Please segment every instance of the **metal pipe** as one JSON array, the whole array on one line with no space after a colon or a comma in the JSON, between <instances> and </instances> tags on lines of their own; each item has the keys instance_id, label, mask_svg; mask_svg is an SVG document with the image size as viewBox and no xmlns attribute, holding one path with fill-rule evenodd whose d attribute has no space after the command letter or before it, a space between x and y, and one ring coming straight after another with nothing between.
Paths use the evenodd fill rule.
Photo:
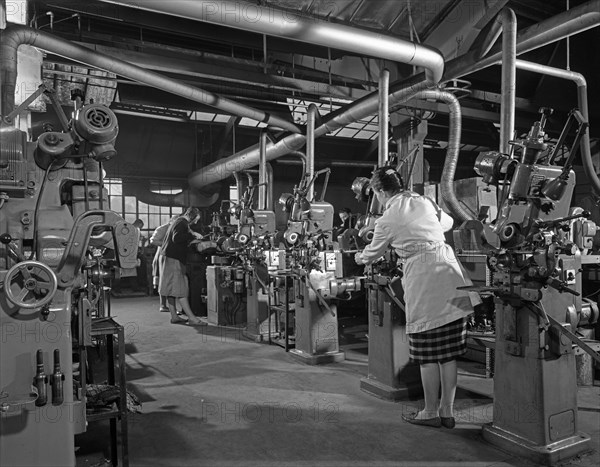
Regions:
<instances>
[{"instance_id":1,"label":"metal pipe","mask_svg":"<svg viewBox=\"0 0 600 467\"><path fill-rule=\"evenodd\" d=\"M267 134L265 131L261 131L260 135L259 146L259 176L258 209L263 211L266 207L266 197L267 187L265 184L267 183L266 176L267 172L266 165L266 154Z\"/></svg>"},{"instance_id":2,"label":"metal pipe","mask_svg":"<svg viewBox=\"0 0 600 467\"><path fill-rule=\"evenodd\" d=\"M412 65L425 68L428 81L439 82L442 75L444 64L443 56L433 48L376 32L361 29L305 15L276 8L271 5L263 7L250 2L221 0L217 2L210 0L197 0L192 2L180 1L151 1L139 2L139 0L100 0L104 2L196 20L262 34L343 50L354 53Z\"/></svg>"},{"instance_id":3,"label":"metal pipe","mask_svg":"<svg viewBox=\"0 0 600 467\"><path fill-rule=\"evenodd\" d=\"M240 172L234 172L233 175L235 179L236 185L237 198L237 202L238 202L242 199L243 191L242 182Z\"/></svg>"},{"instance_id":4,"label":"metal pipe","mask_svg":"<svg viewBox=\"0 0 600 467\"><path fill-rule=\"evenodd\" d=\"M458 162L460 147L460 143L462 128L462 119L461 108L458 100L455 95L446 91L428 90L417 94L416 99L434 99L446 103L449 109L449 132L447 152L442 173L440 186L442 199L453 217L461 221L466 221L473 218L468 211L463 208L457 197L454 186L454 179Z\"/></svg>"},{"instance_id":5,"label":"metal pipe","mask_svg":"<svg viewBox=\"0 0 600 467\"><path fill-rule=\"evenodd\" d=\"M517 34L516 54L518 55L544 46L594 27L600 26L600 0L593 0L564 12L524 29ZM502 58L502 45L496 44L490 51L487 56L481 58L479 50L473 50L447 62L442 81L452 80L483 69L495 64Z\"/></svg>"},{"instance_id":6,"label":"metal pipe","mask_svg":"<svg viewBox=\"0 0 600 467\"><path fill-rule=\"evenodd\" d=\"M265 209L269 211L273 211L274 207L273 201L274 197L274 182L273 169L271 163L265 163L266 167L267 179L267 191L266 204Z\"/></svg>"},{"instance_id":7,"label":"metal pipe","mask_svg":"<svg viewBox=\"0 0 600 467\"><path fill-rule=\"evenodd\" d=\"M585 77L579 73L571 71L517 59L516 66L519 69L542 74L562 79L570 80L577 85L578 106L584 118L589 121L589 113L587 91L587 83ZM589 131L586 131L581 142L581 152L584 171L590 182L595 192L600 195L600 181L593 163L589 135Z\"/></svg>"},{"instance_id":8,"label":"metal pipe","mask_svg":"<svg viewBox=\"0 0 600 467\"><path fill-rule=\"evenodd\" d=\"M188 182L190 187L198 189L209 185L229 177L233 171L251 169L259 164L259 145L255 144L226 158L223 158L188 175ZM294 151L301 149L305 145L306 138L304 135L296 134L291 134L276 143L267 142L266 155L267 161L270 161Z\"/></svg>"},{"instance_id":9,"label":"metal pipe","mask_svg":"<svg viewBox=\"0 0 600 467\"><path fill-rule=\"evenodd\" d=\"M378 167L382 167L385 166L388 159L388 151L389 107L389 69L383 69L379 81L379 111L378 115L379 125L379 139L378 162Z\"/></svg>"},{"instance_id":10,"label":"metal pipe","mask_svg":"<svg viewBox=\"0 0 600 467\"><path fill-rule=\"evenodd\" d=\"M477 57L480 59L486 56L489 52L502 32L502 23L500 20L500 15L496 15L492 24L488 32L477 50ZM474 41L477 42L477 39Z\"/></svg>"},{"instance_id":11,"label":"metal pipe","mask_svg":"<svg viewBox=\"0 0 600 467\"><path fill-rule=\"evenodd\" d=\"M500 152L504 154L509 154L510 150L509 140L513 139L515 123L516 99L516 66L515 68L516 55L517 25L516 16L513 10L508 8L503 8L498 16L502 25L502 65L501 94L502 98L500 111L501 115L500 128Z\"/></svg>"},{"instance_id":12,"label":"metal pipe","mask_svg":"<svg viewBox=\"0 0 600 467\"><path fill-rule=\"evenodd\" d=\"M233 170L242 170L256 166L259 162L259 151L258 145L254 145L228 157L215 162L190 174L187 179L190 187L198 189L229 177ZM348 124L374 114L378 107L378 93L374 92L335 112L329 113L315 130L315 137L319 137L336 130ZM390 105L403 103L411 99L419 92L425 90L434 84L422 79L425 77L421 74L396 83L391 86L389 100ZM268 142L266 152L267 160L270 161L300 149L306 142L306 136L297 134L293 134L285 137L275 144Z\"/></svg>"},{"instance_id":13,"label":"metal pipe","mask_svg":"<svg viewBox=\"0 0 600 467\"><path fill-rule=\"evenodd\" d=\"M139 67L36 29L10 23L7 28L1 32L0 45L0 63L2 90L1 95L1 109L2 115L6 115L12 111L14 107L17 66L17 50L19 46L27 44L81 63L107 71L130 79L223 111L234 115L243 116L269 125L296 133L300 133L300 129L289 121L266 112L249 107L196 87L188 85L157 73Z\"/></svg>"},{"instance_id":14,"label":"metal pipe","mask_svg":"<svg viewBox=\"0 0 600 467\"><path fill-rule=\"evenodd\" d=\"M314 175L315 161L315 126L318 113L318 107L314 104L310 104L307 110L306 140L307 169L306 174L310 181ZM309 187L307 194L307 198L310 202L314 200L314 182Z\"/></svg>"}]
</instances>

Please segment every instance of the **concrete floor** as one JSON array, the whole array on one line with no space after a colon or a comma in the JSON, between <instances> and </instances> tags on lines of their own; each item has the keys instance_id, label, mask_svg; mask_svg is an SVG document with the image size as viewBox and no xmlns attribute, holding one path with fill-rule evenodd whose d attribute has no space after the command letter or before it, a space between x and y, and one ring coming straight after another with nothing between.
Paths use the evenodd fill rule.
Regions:
<instances>
[{"instance_id":1,"label":"concrete floor","mask_svg":"<svg viewBox=\"0 0 600 467\"><path fill-rule=\"evenodd\" d=\"M349 345L345 363L309 367L296 361L281 348L247 341L237 330L214 327L202 328L169 324L169 314L158 312L158 299L154 297L113 300L112 313L126 329L128 386L143 402L142 413L129 415L129 450L131 466L408 466L530 466L535 465L488 444L481 438L481 425L492 420L492 400L484 395L490 392L491 380L461 377L460 385L470 390L459 389L456 402L457 427L452 430L413 426L402 421L400 415L420 405L421 401L393 403L369 396L359 389L359 379L367 373L367 358L361 345ZM562 464L566 466L600 466L600 388L596 386L580 392L579 428L592 437L593 451ZM107 432L103 427L90 425L87 433L77 437L78 466L105 465Z\"/></svg>"}]
</instances>

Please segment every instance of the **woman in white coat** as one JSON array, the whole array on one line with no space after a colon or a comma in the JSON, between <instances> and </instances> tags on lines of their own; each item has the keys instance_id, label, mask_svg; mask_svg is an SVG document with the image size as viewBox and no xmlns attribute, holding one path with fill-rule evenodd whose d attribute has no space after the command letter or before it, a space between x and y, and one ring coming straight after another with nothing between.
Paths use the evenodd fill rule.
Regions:
<instances>
[{"instance_id":1,"label":"woman in white coat","mask_svg":"<svg viewBox=\"0 0 600 467\"><path fill-rule=\"evenodd\" d=\"M425 407L417 413L402 416L407 422L420 425L453 428L455 424L453 408L457 379L456 357L466 352L466 317L473 312L471 301L467 293L459 291L457 287L471 284L450 246L446 244L443 233L452 227L452 219L430 198L405 190L400 175L391 167L382 167L375 171L370 183L371 188L385 210L375 225L373 240L362 252L356 254L355 260L359 264L371 264L382 256L389 247L393 248L403 264L403 282L410 360L419 363L425 399ZM441 400L437 399L441 384Z\"/></svg>"}]
</instances>

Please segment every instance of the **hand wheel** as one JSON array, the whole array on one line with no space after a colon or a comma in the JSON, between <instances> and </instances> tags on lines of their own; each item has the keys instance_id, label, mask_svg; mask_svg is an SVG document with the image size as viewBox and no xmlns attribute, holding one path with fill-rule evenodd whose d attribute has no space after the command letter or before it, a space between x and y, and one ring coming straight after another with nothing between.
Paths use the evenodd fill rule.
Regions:
<instances>
[{"instance_id":1,"label":"hand wheel","mask_svg":"<svg viewBox=\"0 0 600 467\"><path fill-rule=\"evenodd\" d=\"M29 260L18 263L8 270L4 279L4 289L7 299L13 304L22 308L31 309L38 308L50 302L56 293L57 287L57 279L55 273L46 265L37 261Z\"/></svg>"}]
</instances>

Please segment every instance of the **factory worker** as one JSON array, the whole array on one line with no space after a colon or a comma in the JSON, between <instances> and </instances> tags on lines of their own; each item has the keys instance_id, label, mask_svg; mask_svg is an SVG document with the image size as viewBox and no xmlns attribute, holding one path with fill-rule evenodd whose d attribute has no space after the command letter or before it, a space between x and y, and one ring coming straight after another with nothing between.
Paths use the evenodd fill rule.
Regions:
<instances>
[{"instance_id":1,"label":"factory worker","mask_svg":"<svg viewBox=\"0 0 600 467\"><path fill-rule=\"evenodd\" d=\"M163 245L169 226L179 217L175 215L166 223L161 225L155 229L149 240L150 244L157 247L155 255L152 262L152 268L153 286L158 292L160 274L159 269L159 265L161 246ZM159 311L164 312L169 312L167 301L167 296L159 295L160 306Z\"/></svg>"},{"instance_id":2,"label":"factory worker","mask_svg":"<svg viewBox=\"0 0 600 467\"><path fill-rule=\"evenodd\" d=\"M405 190L400 176L391 166L375 169L370 185L380 204L386 208L376 223L372 242L361 252L356 254L355 259L358 264L371 264L381 257L391 245L403 264L403 283L406 318L411 361L419 363L425 399L424 409L414 414L403 415L404 420L413 424L450 428L454 427L453 407L457 381L457 369L456 358L466 352L466 317L474 311L468 293L457 291L458 286L472 285L450 247L445 242L444 232L452 228L452 219L430 198ZM441 383L441 401L437 399Z\"/></svg>"},{"instance_id":3,"label":"factory worker","mask_svg":"<svg viewBox=\"0 0 600 467\"><path fill-rule=\"evenodd\" d=\"M193 314L189 301L189 284L186 272L186 262L190 243L195 239L202 239L201 235L191 230L189 226L200 218L200 211L196 208L190 207L182 215L172 222L168 229L161 247L159 259L159 295L168 297L167 301L173 324L186 322L177 315L176 303L177 301L188 318L187 324L200 326L206 324Z\"/></svg>"}]
</instances>

